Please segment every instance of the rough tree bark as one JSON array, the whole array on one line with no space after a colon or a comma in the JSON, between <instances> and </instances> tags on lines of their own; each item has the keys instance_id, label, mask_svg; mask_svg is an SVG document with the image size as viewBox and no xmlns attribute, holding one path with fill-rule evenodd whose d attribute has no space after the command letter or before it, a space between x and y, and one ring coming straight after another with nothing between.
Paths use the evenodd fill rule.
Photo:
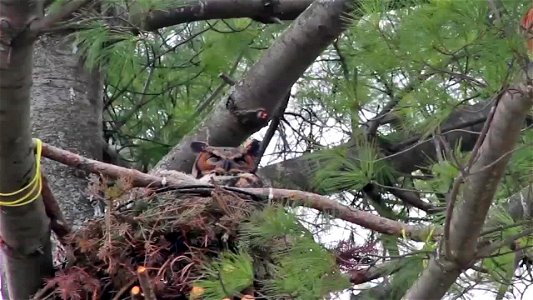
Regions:
<instances>
[{"instance_id":1,"label":"rough tree bark","mask_svg":"<svg viewBox=\"0 0 533 300\"><path fill-rule=\"evenodd\" d=\"M42 1L1 0L0 5L0 16L2 24L0 30L0 192L9 193L19 190L28 184L36 174L36 161L31 137L30 120L30 90L32 83L32 63L33 39L27 35L27 28L32 21L42 15ZM37 199L25 205L14 207L2 206L0 214L0 233L2 241L2 257L11 299L27 299L40 287L42 278L52 275L52 263L49 220L46 215L42 199L37 193ZM1 201L16 201L32 190L27 189L13 196L1 197ZM36 192L30 192L29 197L35 196Z\"/></svg>"},{"instance_id":2,"label":"rough tree bark","mask_svg":"<svg viewBox=\"0 0 533 300\"><path fill-rule=\"evenodd\" d=\"M31 111L33 132L35 136L50 144L61 148L70 150L90 158L101 160L103 145L102 104L103 82L101 74L97 71L91 72L84 68L82 61L74 50L72 41L65 40L65 36L57 35L44 35L36 44L36 50L34 56L34 86L32 90L32 100ZM84 195L87 184L86 173L63 165L51 160L43 161L43 167L49 180L50 187L56 197L67 220L75 227L79 226L89 217L93 216L93 210Z\"/></svg>"}]
</instances>

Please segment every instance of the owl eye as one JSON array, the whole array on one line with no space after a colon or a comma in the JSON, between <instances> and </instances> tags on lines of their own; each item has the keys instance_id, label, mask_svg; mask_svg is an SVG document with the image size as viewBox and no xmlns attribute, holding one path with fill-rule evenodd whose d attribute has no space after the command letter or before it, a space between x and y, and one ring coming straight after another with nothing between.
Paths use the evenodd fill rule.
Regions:
<instances>
[{"instance_id":1,"label":"owl eye","mask_svg":"<svg viewBox=\"0 0 533 300\"><path fill-rule=\"evenodd\" d=\"M220 157L214 156L209 157L207 160L209 163L215 163L219 161L220 161Z\"/></svg>"}]
</instances>

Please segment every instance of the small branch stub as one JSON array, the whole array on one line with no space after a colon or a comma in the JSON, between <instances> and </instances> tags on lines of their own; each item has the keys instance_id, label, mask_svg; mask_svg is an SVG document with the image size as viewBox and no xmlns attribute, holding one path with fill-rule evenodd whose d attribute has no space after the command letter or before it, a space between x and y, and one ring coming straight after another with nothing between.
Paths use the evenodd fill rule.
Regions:
<instances>
[{"instance_id":1,"label":"small branch stub","mask_svg":"<svg viewBox=\"0 0 533 300\"><path fill-rule=\"evenodd\" d=\"M141 288L139 286L136 286L132 287L130 292L131 298L133 300L141 300L143 299L141 291Z\"/></svg>"},{"instance_id":2,"label":"small branch stub","mask_svg":"<svg viewBox=\"0 0 533 300\"><path fill-rule=\"evenodd\" d=\"M144 299L149 300L156 300L156 297L152 286L150 282L150 278L148 277L147 270L145 267L141 266L137 268L137 273L140 285L144 295Z\"/></svg>"},{"instance_id":3,"label":"small branch stub","mask_svg":"<svg viewBox=\"0 0 533 300\"><path fill-rule=\"evenodd\" d=\"M238 122L247 127L259 129L267 125L269 121L270 116L266 109L262 107L257 108L253 109L241 109L235 104L235 100L230 96L226 103L226 107L231 114L238 120Z\"/></svg>"}]
</instances>

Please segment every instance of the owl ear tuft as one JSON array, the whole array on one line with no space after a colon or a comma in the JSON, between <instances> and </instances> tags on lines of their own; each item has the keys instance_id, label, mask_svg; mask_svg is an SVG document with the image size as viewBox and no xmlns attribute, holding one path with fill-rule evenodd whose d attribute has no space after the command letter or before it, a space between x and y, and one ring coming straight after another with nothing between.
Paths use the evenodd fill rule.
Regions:
<instances>
[{"instance_id":1,"label":"owl ear tuft","mask_svg":"<svg viewBox=\"0 0 533 300\"><path fill-rule=\"evenodd\" d=\"M259 151L261 147L261 144L259 140L253 139L246 147L246 154L256 157L259 153Z\"/></svg>"},{"instance_id":2,"label":"owl ear tuft","mask_svg":"<svg viewBox=\"0 0 533 300\"><path fill-rule=\"evenodd\" d=\"M207 143L198 141L195 141L191 142L190 146L193 152L194 153L198 153L203 151L208 147Z\"/></svg>"}]
</instances>

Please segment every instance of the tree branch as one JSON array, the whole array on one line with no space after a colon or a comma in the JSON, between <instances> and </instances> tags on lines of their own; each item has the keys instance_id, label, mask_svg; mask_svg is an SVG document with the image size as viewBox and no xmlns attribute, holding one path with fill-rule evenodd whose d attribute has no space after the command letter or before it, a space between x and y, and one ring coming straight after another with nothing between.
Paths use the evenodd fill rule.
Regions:
<instances>
[{"instance_id":1,"label":"tree branch","mask_svg":"<svg viewBox=\"0 0 533 300\"><path fill-rule=\"evenodd\" d=\"M441 125L443 137L453 146L460 143L461 151L471 151L478 137L477 133L481 131L482 126L488 115L490 107L485 101L477 104L459 106ZM315 172L320 169L321 162L304 155L303 156L287 160L261 168L258 173L261 177L266 179L276 186L313 192L322 193L310 184L314 181ZM399 172L409 174L416 170L430 165L437 160L433 138L419 141L420 137L415 137L396 145L392 145L393 154L386 157L386 161ZM349 142L335 147L344 147L348 149L347 157L357 157L357 148L353 143ZM529 119L525 126L533 124L533 120Z\"/></svg>"},{"instance_id":2,"label":"tree branch","mask_svg":"<svg viewBox=\"0 0 533 300\"><path fill-rule=\"evenodd\" d=\"M259 166L265 152L274 135L278 129L280 121L284 114L289 102L291 94L290 95L290 89L286 97L277 110L274 114L272 118L271 122L263 139L261 142L261 147L257 155L253 172L255 173Z\"/></svg>"},{"instance_id":3,"label":"tree branch","mask_svg":"<svg viewBox=\"0 0 533 300\"><path fill-rule=\"evenodd\" d=\"M283 189L261 188L227 188L236 191L240 191L287 205L304 206L319 210L339 219L382 233L402 237L406 237L418 241L425 241L431 230L431 226L415 226L377 216L371 213L355 209L332 200L327 197L307 192ZM163 178L159 176L143 173L139 171L105 163L90 159L50 145L43 143L43 156L67 165L93 173L106 175L112 178L127 178L133 187L168 188L175 189L192 187L211 189L215 187L206 183L180 172L163 173L170 176ZM432 238L437 237L433 234Z\"/></svg>"},{"instance_id":4,"label":"tree branch","mask_svg":"<svg viewBox=\"0 0 533 300\"><path fill-rule=\"evenodd\" d=\"M48 184L48 181L44 173L45 172L41 172L42 180L42 184L43 184L41 193L46 213L50 220L50 225L52 230L57 236L59 241L62 242L64 241L64 237L71 232L71 228L62 213L58 203L55 198Z\"/></svg>"},{"instance_id":5,"label":"tree branch","mask_svg":"<svg viewBox=\"0 0 533 300\"><path fill-rule=\"evenodd\" d=\"M46 15L46 16L31 23L30 30L29 34L33 37L37 37L41 33L46 31L57 24L57 23L66 19L73 13L92 0L72 0L62 6L60 10L51 14Z\"/></svg>"},{"instance_id":6,"label":"tree branch","mask_svg":"<svg viewBox=\"0 0 533 300\"><path fill-rule=\"evenodd\" d=\"M453 257L440 256L431 259L428 267L406 295L406 299L417 299L440 298L444 296L446 292L463 270L467 268L474 262L479 235L484 224L486 216L499 183L504 173L507 164L511 156L510 153L517 141L528 111L533 104L533 90L530 85L518 84L512 89L508 89L501 99L486 137L479 150L479 156L473 164L462 193L462 201L456 208L452 216L450 235L450 251Z\"/></svg>"},{"instance_id":7,"label":"tree branch","mask_svg":"<svg viewBox=\"0 0 533 300\"><path fill-rule=\"evenodd\" d=\"M398 271L404 267L406 262L402 259L392 259L394 260L387 261L380 264L376 264L371 266L366 269L362 270L349 271L350 282L357 285L388 275L390 275Z\"/></svg>"},{"instance_id":8,"label":"tree branch","mask_svg":"<svg viewBox=\"0 0 533 300\"><path fill-rule=\"evenodd\" d=\"M233 18L252 18L258 21L272 23L268 21L275 18L279 20L293 20L309 6L314 1L310 0L282 0L276 1L254 0L206 0L202 1L194 0L188 0L180 7L170 8L163 10L142 11L132 15L132 21L141 28L151 31L161 28L179 24L203 20Z\"/></svg>"}]
</instances>

